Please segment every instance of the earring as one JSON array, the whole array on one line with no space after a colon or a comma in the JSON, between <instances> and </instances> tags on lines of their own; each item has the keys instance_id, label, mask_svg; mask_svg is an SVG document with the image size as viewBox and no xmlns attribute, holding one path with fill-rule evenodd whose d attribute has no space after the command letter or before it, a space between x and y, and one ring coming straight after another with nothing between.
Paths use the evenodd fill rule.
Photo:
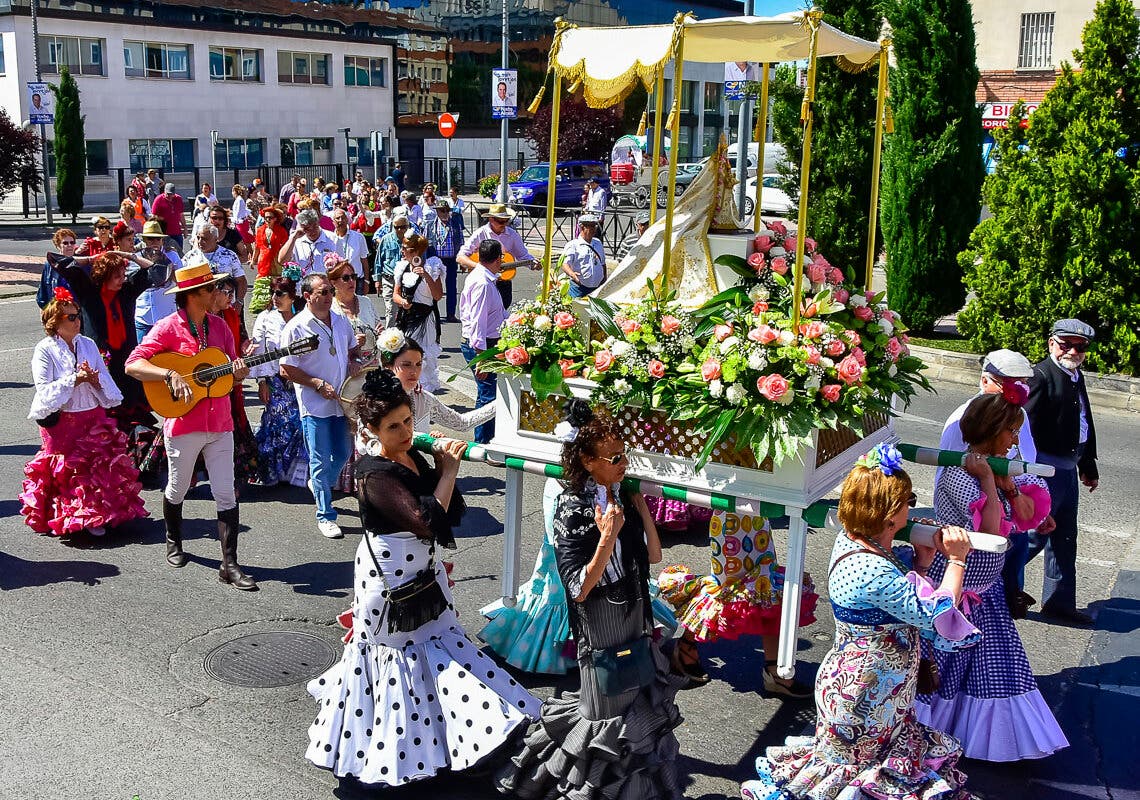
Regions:
<instances>
[{"instance_id":1,"label":"earring","mask_svg":"<svg viewBox=\"0 0 1140 800\"><path fill-rule=\"evenodd\" d=\"M358 431L358 437L357 449L372 457L379 457L381 454L381 443L377 437L365 426L361 425Z\"/></svg>"}]
</instances>

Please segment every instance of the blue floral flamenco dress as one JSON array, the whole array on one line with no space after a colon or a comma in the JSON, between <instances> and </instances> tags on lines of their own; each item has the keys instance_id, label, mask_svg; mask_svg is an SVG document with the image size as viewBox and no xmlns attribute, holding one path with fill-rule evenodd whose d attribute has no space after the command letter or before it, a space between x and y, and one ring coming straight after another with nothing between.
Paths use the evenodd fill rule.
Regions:
<instances>
[{"instance_id":1,"label":"blue floral flamenco dress","mask_svg":"<svg viewBox=\"0 0 1140 800\"><path fill-rule=\"evenodd\" d=\"M545 532L530 580L520 587L514 607L508 607L497 601L483 608L480 612L490 620L478 634L479 639L509 664L527 672L562 675L577 667L576 652L570 630L565 592L557 569L554 545L553 517L557 500L564 489L559 482L549 478L544 488L543 503ZM651 581L649 586L655 622L671 633L678 625L669 606L657 596L656 586Z\"/></svg>"},{"instance_id":2,"label":"blue floral flamenco dress","mask_svg":"<svg viewBox=\"0 0 1140 800\"><path fill-rule=\"evenodd\" d=\"M771 747L756 761L757 778L742 785L741 796L747 800L806 798L813 800L966 800L965 776L957 766L963 750L956 738L919 723L914 711L920 655L920 641L928 641L939 650L955 650L975 644L981 635L955 607L952 597L913 572L900 569L901 562L869 551L842 532L834 545L828 587L836 621L835 645L825 656L817 674L815 689L817 720L815 737L789 737L783 746ZM900 547L895 556L908 559L912 551Z\"/></svg>"},{"instance_id":3,"label":"blue floral flamenco dress","mask_svg":"<svg viewBox=\"0 0 1140 800\"><path fill-rule=\"evenodd\" d=\"M276 375L268 378L270 390L270 397L262 416L260 426L255 437L258 450L259 478L263 485L271 486L283 482L302 487L306 485L308 477L308 455L301 428L298 403L293 388Z\"/></svg>"}]
</instances>

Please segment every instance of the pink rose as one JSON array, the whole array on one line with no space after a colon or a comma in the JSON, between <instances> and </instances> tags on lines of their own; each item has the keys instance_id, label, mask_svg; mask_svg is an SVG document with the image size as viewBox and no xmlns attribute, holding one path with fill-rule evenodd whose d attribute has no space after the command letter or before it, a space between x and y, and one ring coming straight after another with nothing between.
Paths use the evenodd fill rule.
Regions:
<instances>
[{"instance_id":1,"label":"pink rose","mask_svg":"<svg viewBox=\"0 0 1140 800\"><path fill-rule=\"evenodd\" d=\"M529 362L530 358L526 349L521 346L516 346L505 351L505 360L510 364L516 366L521 366Z\"/></svg>"},{"instance_id":2,"label":"pink rose","mask_svg":"<svg viewBox=\"0 0 1140 800\"><path fill-rule=\"evenodd\" d=\"M844 344L840 339L835 339L828 343L825 349L828 355L834 357L842 355L846 349Z\"/></svg>"},{"instance_id":3,"label":"pink rose","mask_svg":"<svg viewBox=\"0 0 1140 800\"><path fill-rule=\"evenodd\" d=\"M782 376L778 374L771 374L762 377L757 380L757 389L762 396L771 401L777 401L787 393L788 389L788 381Z\"/></svg>"},{"instance_id":4,"label":"pink rose","mask_svg":"<svg viewBox=\"0 0 1140 800\"><path fill-rule=\"evenodd\" d=\"M620 327L623 332L628 335L634 333L640 328L640 324L634 320L630 319L623 319L620 323Z\"/></svg>"},{"instance_id":5,"label":"pink rose","mask_svg":"<svg viewBox=\"0 0 1140 800\"><path fill-rule=\"evenodd\" d=\"M822 387L821 386L820 393L827 402L833 403L839 400L841 389L841 385L837 384L829 384Z\"/></svg>"},{"instance_id":6,"label":"pink rose","mask_svg":"<svg viewBox=\"0 0 1140 800\"><path fill-rule=\"evenodd\" d=\"M613 366L615 359L611 351L607 350L601 350L595 356L595 360L594 365L596 370L600 372L605 372Z\"/></svg>"},{"instance_id":7,"label":"pink rose","mask_svg":"<svg viewBox=\"0 0 1140 800\"><path fill-rule=\"evenodd\" d=\"M664 377L666 369L665 365L662 361L655 359L651 359L648 365L648 372L651 377L658 379Z\"/></svg>"},{"instance_id":8,"label":"pink rose","mask_svg":"<svg viewBox=\"0 0 1140 800\"><path fill-rule=\"evenodd\" d=\"M790 253L795 252L798 244L798 236L791 236L785 240L784 245L785 249Z\"/></svg>"},{"instance_id":9,"label":"pink rose","mask_svg":"<svg viewBox=\"0 0 1140 800\"><path fill-rule=\"evenodd\" d=\"M853 356L849 355L840 362L837 368L838 377L845 383L849 385L860 382L863 374L863 368Z\"/></svg>"},{"instance_id":10,"label":"pink rose","mask_svg":"<svg viewBox=\"0 0 1140 800\"><path fill-rule=\"evenodd\" d=\"M758 314L766 312L769 310L769 304L765 301L759 300L755 302L752 311L753 314Z\"/></svg>"},{"instance_id":11,"label":"pink rose","mask_svg":"<svg viewBox=\"0 0 1140 800\"><path fill-rule=\"evenodd\" d=\"M903 353L904 349L904 345L895 337L891 337L887 342L886 347L887 357L893 362L897 361Z\"/></svg>"},{"instance_id":12,"label":"pink rose","mask_svg":"<svg viewBox=\"0 0 1140 800\"><path fill-rule=\"evenodd\" d=\"M866 322L871 321L874 317L874 311L868 306L859 306L854 309L854 315L860 320Z\"/></svg>"},{"instance_id":13,"label":"pink rose","mask_svg":"<svg viewBox=\"0 0 1140 800\"><path fill-rule=\"evenodd\" d=\"M774 232L781 236L787 236L787 227L782 221L774 221L770 223L767 223L767 227Z\"/></svg>"},{"instance_id":14,"label":"pink rose","mask_svg":"<svg viewBox=\"0 0 1140 800\"><path fill-rule=\"evenodd\" d=\"M812 263L807 270L809 280L813 283L824 283L826 279L827 275L825 268L818 264Z\"/></svg>"},{"instance_id":15,"label":"pink rose","mask_svg":"<svg viewBox=\"0 0 1140 800\"><path fill-rule=\"evenodd\" d=\"M816 365L820 362L821 354L819 350L814 345L807 345L802 348L809 365Z\"/></svg>"},{"instance_id":16,"label":"pink rose","mask_svg":"<svg viewBox=\"0 0 1140 800\"><path fill-rule=\"evenodd\" d=\"M557 312L554 316L554 325L560 330L567 330L571 328L576 324L576 320L574 316L567 312Z\"/></svg>"},{"instance_id":17,"label":"pink rose","mask_svg":"<svg viewBox=\"0 0 1140 800\"><path fill-rule=\"evenodd\" d=\"M788 267L786 259L782 256L773 259L770 266L774 273L781 275L785 275L788 271Z\"/></svg>"},{"instance_id":18,"label":"pink rose","mask_svg":"<svg viewBox=\"0 0 1140 800\"><path fill-rule=\"evenodd\" d=\"M760 253L752 253L747 260L748 265L754 269L758 273L762 272L766 267L766 263L764 255Z\"/></svg>"},{"instance_id":19,"label":"pink rose","mask_svg":"<svg viewBox=\"0 0 1140 800\"><path fill-rule=\"evenodd\" d=\"M851 354L861 366L866 366L866 359L864 351L859 347L855 347L851 349Z\"/></svg>"},{"instance_id":20,"label":"pink rose","mask_svg":"<svg viewBox=\"0 0 1140 800\"><path fill-rule=\"evenodd\" d=\"M706 382L710 382L721 377L721 365L717 360L710 358L701 365L701 373L702 377Z\"/></svg>"},{"instance_id":21,"label":"pink rose","mask_svg":"<svg viewBox=\"0 0 1140 800\"><path fill-rule=\"evenodd\" d=\"M805 252L810 253L814 253L817 247L816 241L809 237L805 237L804 241L805 247Z\"/></svg>"},{"instance_id":22,"label":"pink rose","mask_svg":"<svg viewBox=\"0 0 1140 800\"><path fill-rule=\"evenodd\" d=\"M771 343L779 338L779 332L767 324L763 324L749 331L747 338L751 341L766 345Z\"/></svg>"},{"instance_id":23,"label":"pink rose","mask_svg":"<svg viewBox=\"0 0 1140 800\"><path fill-rule=\"evenodd\" d=\"M814 321L804 326L802 326L804 335L810 339L817 339L823 336L827 331L827 327L822 322Z\"/></svg>"},{"instance_id":24,"label":"pink rose","mask_svg":"<svg viewBox=\"0 0 1140 800\"><path fill-rule=\"evenodd\" d=\"M573 362L569 359L561 359L558 362L562 371L562 375L564 378L575 377L578 373L573 367Z\"/></svg>"},{"instance_id":25,"label":"pink rose","mask_svg":"<svg viewBox=\"0 0 1140 800\"><path fill-rule=\"evenodd\" d=\"M756 236L753 243L754 249L757 253L765 254L774 246L774 242L772 238L766 235L761 234Z\"/></svg>"},{"instance_id":26,"label":"pink rose","mask_svg":"<svg viewBox=\"0 0 1140 800\"><path fill-rule=\"evenodd\" d=\"M850 346L855 347L859 346L861 343L861 337L855 330L845 330L844 336Z\"/></svg>"},{"instance_id":27,"label":"pink rose","mask_svg":"<svg viewBox=\"0 0 1140 800\"><path fill-rule=\"evenodd\" d=\"M842 284L846 277L842 270L830 266L825 264L825 266L828 270L828 278L831 283L836 284ZM816 256L816 263L820 263L821 257Z\"/></svg>"},{"instance_id":28,"label":"pink rose","mask_svg":"<svg viewBox=\"0 0 1140 800\"><path fill-rule=\"evenodd\" d=\"M508 317L507 322L510 325L515 326L524 324L526 321L526 315L520 312L514 312Z\"/></svg>"},{"instance_id":29,"label":"pink rose","mask_svg":"<svg viewBox=\"0 0 1140 800\"><path fill-rule=\"evenodd\" d=\"M679 331L681 327L681 321L675 317L670 315L664 315L661 320L661 332L666 335L671 335Z\"/></svg>"},{"instance_id":30,"label":"pink rose","mask_svg":"<svg viewBox=\"0 0 1140 800\"><path fill-rule=\"evenodd\" d=\"M714 337L718 342L722 342L733 334L733 326L729 324L719 324L714 327Z\"/></svg>"},{"instance_id":31,"label":"pink rose","mask_svg":"<svg viewBox=\"0 0 1140 800\"><path fill-rule=\"evenodd\" d=\"M833 299L840 304L846 305L850 295L848 291L842 288L835 288L832 293Z\"/></svg>"},{"instance_id":32,"label":"pink rose","mask_svg":"<svg viewBox=\"0 0 1140 800\"><path fill-rule=\"evenodd\" d=\"M819 311L819 305L815 302L811 302L806 307L803 312L802 316L806 318L811 318L817 315Z\"/></svg>"}]
</instances>

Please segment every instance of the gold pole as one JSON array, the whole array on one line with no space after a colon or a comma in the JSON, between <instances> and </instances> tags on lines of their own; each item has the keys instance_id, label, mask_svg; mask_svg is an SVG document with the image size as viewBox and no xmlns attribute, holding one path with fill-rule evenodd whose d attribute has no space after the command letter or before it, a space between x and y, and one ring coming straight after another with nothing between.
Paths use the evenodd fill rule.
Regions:
<instances>
[{"instance_id":1,"label":"gold pole","mask_svg":"<svg viewBox=\"0 0 1140 800\"><path fill-rule=\"evenodd\" d=\"M761 225L761 206L764 172L769 90L770 76L770 63L761 63L762 72L761 94L757 120L754 134L754 138L758 143L757 183L755 195L754 210L754 233L758 233Z\"/></svg>"},{"instance_id":2,"label":"gold pole","mask_svg":"<svg viewBox=\"0 0 1140 800\"><path fill-rule=\"evenodd\" d=\"M552 257L554 221L554 210L556 194L559 125L560 121L561 78L556 69L554 76L552 106L551 136L549 152L548 189L546 207L546 233L544 249L542 287L540 298L541 302L545 302L549 294Z\"/></svg>"},{"instance_id":3,"label":"gold pole","mask_svg":"<svg viewBox=\"0 0 1140 800\"><path fill-rule=\"evenodd\" d=\"M674 56L673 85L673 106L671 110L671 124L670 128L671 144L669 163L669 178L665 212L666 216L664 234L664 249L661 279L661 296L667 295L669 288L669 275L671 263L673 218L675 203L675 195L677 168L679 151L679 122L683 76L684 15L678 14L676 23L679 29L677 33L677 43Z\"/></svg>"},{"instance_id":4,"label":"gold pole","mask_svg":"<svg viewBox=\"0 0 1140 800\"><path fill-rule=\"evenodd\" d=\"M659 188L659 172L663 133L662 129L663 105L665 101L664 95L663 78L664 69L662 65L657 74L654 90L656 106L654 114L654 129L652 163L651 195L650 202L650 225L655 224L658 214L657 195Z\"/></svg>"},{"instance_id":5,"label":"gold pole","mask_svg":"<svg viewBox=\"0 0 1140 800\"><path fill-rule=\"evenodd\" d=\"M814 96L818 53L818 29L824 13L821 9L814 8L804 14L811 31L808 74L801 114L804 129L798 218L797 223L797 244L792 273L793 279L793 295L792 324L793 332L798 332L801 313L803 264L807 231L808 195L812 140Z\"/></svg>"},{"instance_id":6,"label":"gold pole","mask_svg":"<svg viewBox=\"0 0 1140 800\"><path fill-rule=\"evenodd\" d=\"M877 96L876 101L876 117L870 206L868 228L868 239L864 291L871 291L872 287L875 258L875 246L877 230L882 142L883 144L884 121L889 69L888 58L891 39L884 39L881 43Z\"/></svg>"}]
</instances>

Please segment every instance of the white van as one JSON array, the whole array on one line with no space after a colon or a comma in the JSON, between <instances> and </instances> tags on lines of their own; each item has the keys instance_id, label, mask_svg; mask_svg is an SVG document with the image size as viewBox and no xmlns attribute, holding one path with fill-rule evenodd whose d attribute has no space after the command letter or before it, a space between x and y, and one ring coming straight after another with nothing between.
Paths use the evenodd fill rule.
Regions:
<instances>
[{"instance_id":1,"label":"white van","mask_svg":"<svg viewBox=\"0 0 1140 800\"><path fill-rule=\"evenodd\" d=\"M764 173L776 172L778 163L783 160L785 151L783 145L777 142L767 142L765 146L764 163ZM757 160L759 156L759 144L755 142L749 142L747 147L748 157L748 177L754 177L757 173ZM726 148L730 163L735 171L736 165L736 155L738 151L738 143L733 143Z\"/></svg>"}]
</instances>

